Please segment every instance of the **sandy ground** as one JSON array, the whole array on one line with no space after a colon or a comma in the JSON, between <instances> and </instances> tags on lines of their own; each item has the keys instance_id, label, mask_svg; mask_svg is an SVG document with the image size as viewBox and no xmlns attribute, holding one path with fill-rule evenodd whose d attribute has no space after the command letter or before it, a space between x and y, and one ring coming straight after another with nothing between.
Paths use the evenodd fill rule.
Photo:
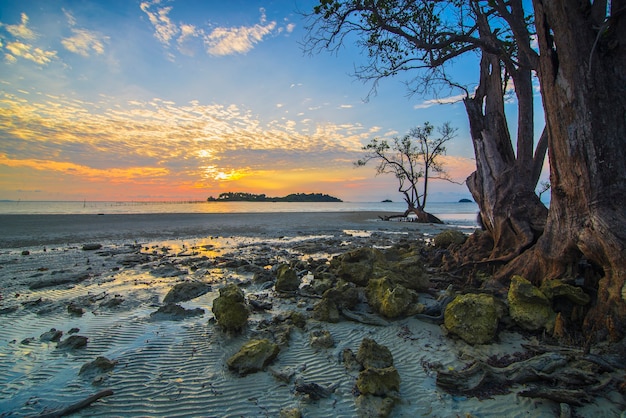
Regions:
<instances>
[{"instance_id":1,"label":"sandy ground","mask_svg":"<svg viewBox=\"0 0 626 418\"><path fill-rule=\"evenodd\" d=\"M391 417L548 417L559 416L558 404L517 396L519 389L487 399L451 395L438 388L431 365L459 370L475 359L523 351L522 343L533 342L512 331L501 332L497 343L475 347L444 335L440 326L413 318L394 320L384 327L343 320L333 325L309 319L305 330L294 329L270 370L240 377L229 371L224 362L249 339L266 336L264 326L291 309L308 315L317 299L278 296L271 287L253 281L254 272L295 261L322 263L335 255L362 246L387 247L399 242L431 237L448 226L379 221L377 213L266 213L262 214L208 214L0 216L0 417L30 416L77 402L105 388L114 393L73 416L147 416L276 417L285 408L298 408L304 417L357 416L354 391L356 376L342 365L341 354L346 347L356 351L364 336L390 348L401 378L400 397ZM227 283L238 283L249 297L272 302L272 309L252 314L248 329L239 336L226 335L215 326L211 307L220 287ZM211 284L212 291L180 305L188 309L203 309L205 314L180 320L154 320L152 315L162 304L164 296L177 282L202 281ZM574 416L617 417L625 407L620 394L607 392L607 396L576 410ZM334 388L329 397L314 401L294 390L296 380ZM86 347L69 350L48 339L52 328L62 333L61 342L74 335L88 338ZM113 369L100 374L80 373L80 368L101 355L117 363ZM310 343L311 332L328 329L335 343L330 348L313 348ZM83 315L71 314L69 306L84 307ZM96 243L102 248L86 251L83 245ZM422 302L432 302L436 294L424 294ZM286 381L275 376L291 376Z\"/></svg>"},{"instance_id":2,"label":"sandy ground","mask_svg":"<svg viewBox=\"0 0 626 418\"><path fill-rule=\"evenodd\" d=\"M325 234L346 230L397 231L421 234L436 234L450 225L421 224L409 222L383 222L378 217L388 214L380 212L344 212L316 213L192 214L91 215L0 215L0 248L15 248L32 246L105 240L133 240L185 238L216 236L267 236Z\"/></svg>"}]
</instances>

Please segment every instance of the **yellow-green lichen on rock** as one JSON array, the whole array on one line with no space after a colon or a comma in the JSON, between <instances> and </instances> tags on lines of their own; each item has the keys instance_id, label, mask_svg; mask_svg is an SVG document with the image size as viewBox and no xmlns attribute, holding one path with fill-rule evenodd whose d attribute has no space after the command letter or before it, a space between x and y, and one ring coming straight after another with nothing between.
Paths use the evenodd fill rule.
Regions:
<instances>
[{"instance_id":1,"label":"yellow-green lichen on rock","mask_svg":"<svg viewBox=\"0 0 626 418\"><path fill-rule=\"evenodd\" d=\"M570 285L558 279L546 280L541 284L540 290L546 297L552 300L556 297L563 297L576 304L582 306L587 305L590 301L589 295L580 287Z\"/></svg>"},{"instance_id":2,"label":"yellow-green lichen on rock","mask_svg":"<svg viewBox=\"0 0 626 418\"><path fill-rule=\"evenodd\" d=\"M444 325L450 333L456 335L465 341L470 344L486 344L492 342L496 334L499 320L498 311L494 297L486 294L467 294L457 296L453 301L448 304L444 312Z\"/></svg>"},{"instance_id":3,"label":"yellow-green lichen on rock","mask_svg":"<svg viewBox=\"0 0 626 418\"><path fill-rule=\"evenodd\" d=\"M256 339L250 341L243 345L239 351L227 360L227 364L229 368L241 375L245 375L262 370L276 358L280 350L278 345L269 341L268 339Z\"/></svg>"},{"instance_id":4,"label":"yellow-green lichen on rock","mask_svg":"<svg viewBox=\"0 0 626 418\"><path fill-rule=\"evenodd\" d=\"M507 297L509 305L509 313L511 317L521 328L532 331L536 331L542 329L552 330L556 315L551 307L551 302L542 291L525 278L516 275L512 277Z\"/></svg>"},{"instance_id":5,"label":"yellow-green lichen on rock","mask_svg":"<svg viewBox=\"0 0 626 418\"><path fill-rule=\"evenodd\" d=\"M245 299L243 291L236 284L229 284L219 290L220 295L213 301L212 311L219 325L225 330L231 332L236 332L241 330L246 326L249 312L245 303Z\"/></svg>"},{"instance_id":6,"label":"yellow-green lichen on rock","mask_svg":"<svg viewBox=\"0 0 626 418\"><path fill-rule=\"evenodd\" d=\"M382 315L388 318L395 318L399 317L405 313L414 300L414 294L403 286L393 283L388 278L384 277L383 278L370 280L366 290L367 299L369 304L378 312Z\"/></svg>"}]
</instances>

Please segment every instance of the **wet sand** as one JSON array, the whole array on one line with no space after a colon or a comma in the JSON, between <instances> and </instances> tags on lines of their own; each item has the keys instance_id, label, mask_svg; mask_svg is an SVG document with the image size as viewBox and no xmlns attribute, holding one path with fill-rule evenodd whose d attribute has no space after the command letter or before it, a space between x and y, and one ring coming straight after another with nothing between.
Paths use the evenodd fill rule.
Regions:
<instances>
[{"instance_id":1,"label":"wet sand","mask_svg":"<svg viewBox=\"0 0 626 418\"><path fill-rule=\"evenodd\" d=\"M29 416L70 405L106 388L114 392L73 416L144 416L277 417L282 409L298 408L304 417L357 416L354 394L356 375L342 364L342 351L347 348L356 351L365 336L389 348L401 379L399 399L390 416L558 417L558 404L517 396L520 387L488 399L452 395L438 388L432 366L461 370L474 360L524 351L522 344L533 343L533 339L511 331L502 331L494 344L472 346L446 335L440 326L411 317L389 321L387 326L373 326L344 319L334 324L308 319L305 329L293 328L270 369L240 378L227 369L226 362L249 338L267 338L267 326L289 311L297 311L309 317L316 298L280 295L254 276L283 263L305 266L323 263L338 254L368 245L383 248L428 237L453 226L379 221L379 213L339 213L92 215L0 215L0 383L0 417ZM228 335L217 328L211 309L220 288L228 283L238 283L248 298L272 302L270 310L253 312L243 335ZM212 286L210 292L180 304L186 309L203 309L205 314L176 320L152 318L172 286L185 281L201 281ZM622 395L615 392L576 410L577 416L620 416ZM316 400L295 391L296 382L306 382L334 388L328 397ZM48 338L52 329L62 332L61 342L74 335L87 337L87 346L67 351ZM115 362L115 368L101 373L80 373L81 368L101 355ZM309 340L315 330L329 330L335 343L330 348L314 348ZM438 292L420 294L421 302L432 303ZM86 252L84 244L101 244L100 248ZM85 312L78 315L68 308L79 307Z\"/></svg>"},{"instance_id":2,"label":"wet sand","mask_svg":"<svg viewBox=\"0 0 626 418\"><path fill-rule=\"evenodd\" d=\"M104 240L108 241L121 240L152 240L178 238L189 238L215 236L267 236L272 237L297 234L303 235L335 233L339 231L364 229L374 231L402 231L421 234L432 234L451 227L450 225L421 224L410 222L382 222L379 217L390 214L379 212L322 212L300 213L287 212L282 213L190 214L67 215L0 215L0 248L11 248Z\"/></svg>"}]
</instances>

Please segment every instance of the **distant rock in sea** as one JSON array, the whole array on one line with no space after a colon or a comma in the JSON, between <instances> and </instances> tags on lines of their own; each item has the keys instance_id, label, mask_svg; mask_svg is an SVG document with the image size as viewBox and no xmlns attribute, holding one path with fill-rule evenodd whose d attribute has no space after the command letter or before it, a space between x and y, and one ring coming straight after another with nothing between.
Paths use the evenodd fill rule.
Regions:
<instances>
[{"instance_id":1,"label":"distant rock in sea","mask_svg":"<svg viewBox=\"0 0 626 418\"><path fill-rule=\"evenodd\" d=\"M392 200L388 199L384 199L386 200L383 200L380 202L385 203L392 203Z\"/></svg>"},{"instance_id":2,"label":"distant rock in sea","mask_svg":"<svg viewBox=\"0 0 626 418\"><path fill-rule=\"evenodd\" d=\"M469 199L463 198L464 199L460 199L459 202L460 203L472 203L473 201Z\"/></svg>"}]
</instances>

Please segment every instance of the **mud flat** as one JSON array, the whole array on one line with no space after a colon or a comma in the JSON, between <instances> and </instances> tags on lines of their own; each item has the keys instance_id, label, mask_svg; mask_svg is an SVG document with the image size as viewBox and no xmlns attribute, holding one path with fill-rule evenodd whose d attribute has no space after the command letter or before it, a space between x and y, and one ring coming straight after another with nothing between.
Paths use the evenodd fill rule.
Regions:
<instances>
[{"instance_id":1,"label":"mud flat","mask_svg":"<svg viewBox=\"0 0 626 418\"><path fill-rule=\"evenodd\" d=\"M377 317L386 325L374 325L372 312L361 310L330 322L314 319L313 311L321 297L306 286L322 278L333 257L361 248L387 249L421 244L448 226L378 221L378 213L282 213L278 214L86 215L1 216L0 259L0 417L33 415L61 410L98 394L103 395L72 416L277 416L289 413L308 417L365 415L357 404L359 371L346 363L346 352L357 353L365 338L388 348L401 381L389 416L553 417L562 413L562 406L555 402L519 396L523 385L483 396L448 393L437 385L437 370L462 370L475 361L527 352L525 346L537 344L535 337L509 329L500 332L495 343L474 346L445 334L439 324L421 320L412 314L394 319ZM223 331L212 310L220 289L234 282L243 291L250 314L242 333ZM228 368L228 362L245 343L265 338L279 344L279 353L262 371L241 375ZM609 386L605 395L576 408L572 416L619 417L624 407L623 396ZM300 281L297 291L276 291L276 273L280 265L290 265ZM432 305L445 292L445 283L433 273L431 289L419 293L419 304ZM170 291L190 282L195 285L173 296ZM178 307L164 303L173 299Z\"/></svg>"}]
</instances>

